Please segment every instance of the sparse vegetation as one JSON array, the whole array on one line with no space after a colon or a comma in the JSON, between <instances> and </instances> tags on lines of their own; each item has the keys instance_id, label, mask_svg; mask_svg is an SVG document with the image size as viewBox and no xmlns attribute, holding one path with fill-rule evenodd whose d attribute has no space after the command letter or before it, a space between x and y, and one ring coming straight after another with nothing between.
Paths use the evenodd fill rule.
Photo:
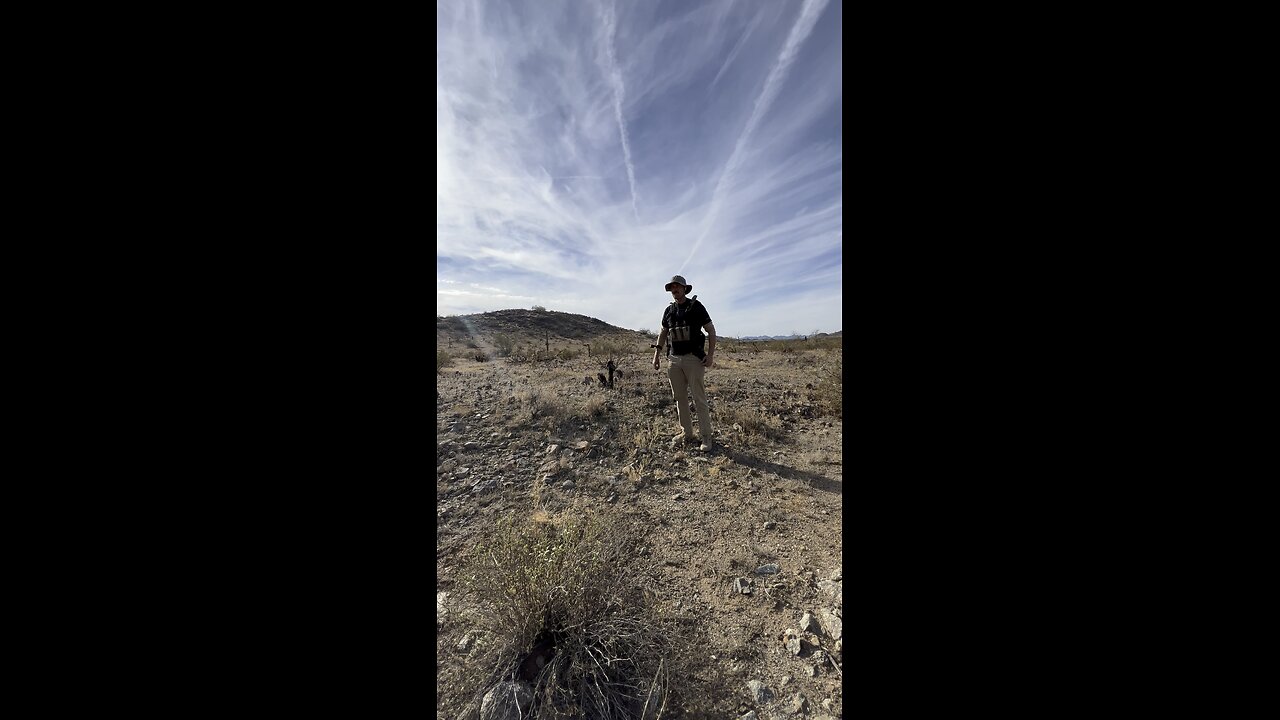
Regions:
<instances>
[{"instance_id":1,"label":"sparse vegetation","mask_svg":"<svg viewBox=\"0 0 1280 720\"><path fill-rule=\"evenodd\" d=\"M592 357L607 358L616 358L622 355L622 344L612 339L603 339L590 344L591 353Z\"/></svg>"},{"instance_id":2,"label":"sparse vegetation","mask_svg":"<svg viewBox=\"0 0 1280 720\"><path fill-rule=\"evenodd\" d=\"M607 401L603 396L597 395L593 395L587 399L584 405L584 412L587 417L596 417L602 415L607 406Z\"/></svg>"},{"instance_id":3,"label":"sparse vegetation","mask_svg":"<svg viewBox=\"0 0 1280 720\"><path fill-rule=\"evenodd\" d=\"M822 373L820 380L811 394L815 402L826 414L842 418L842 359L838 358L834 361L834 366Z\"/></svg>"},{"instance_id":4,"label":"sparse vegetation","mask_svg":"<svg viewBox=\"0 0 1280 720\"><path fill-rule=\"evenodd\" d=\"M496 353L498 357L508 357L512 354L514 347L514 340L510 335L504 334L499 334L494 337L493 341Z\"/></svg>"},{"instance_id":5,"label":"sparse vegetation","mask_svg":"<svg viewBox=\"0 0 1280 720\"><path fill-rule=\"evenodd\" d=\"M546 308L544 306L538 305L533 305L531 309L534 311L541 312L546 312Z\"/></svg>"},{"instance_id":6,"label":"sparse vegetation","mask_svg":"<svg viewBox=\"0 0 1280 720\"><path fill-rule=\"evenodd\" d=\"M720 412L717 422L731 426L737 423L742 429L742 433L749 438L754 437L760 439L775 440L782 440L785 436L783 424L776 413L767 412L756 406L743 406L731 403Z\"/></svg>"},{"instance_id":7,"label":"sparse vegetation","mask_svg":"<svg viewBox=\"0 0 1280 720\"><path fill-rule=\"evenodd\" d=\"M498 521L489 538L476 544L460 568L460 590L477 610L470 619L475 629L476 647L459 667L442 668L444 685L456 688L438 709L450 717L478 709L484 693L500 681L517 677L533 684L533 698L524 718L592 717L604 720L660 716L652 710L677 702L686 709L701 704L687 686L696 652L689 629L648 601L645 591L647 580L638 567L638 539L608 510L555 517L542 512L534 518L511 515Z\"/></svg>"},{"instance_id":8,"label":"sparse vegetation","mask_svg":"<svg viewBox=\"0 0 1280 720\"><path fill-rule=\"evenodd\" d=\"M437 374L442 374L445 368L453 364L453 357L447 352L443 350L437 349Z\"/></svg>"},{"instance_id":9,"label":"sparse vegetation","mask_svg":"<svg viewBox=\"0 0 1280 720\"><path fill-rule=\"evenodd\" d=\"M438 323L437 480L437 715L477 719L480 700L501 681L515 681L525 696L521 717L639 718L645 699L666 701L662 718L739 717L753 705L744 695L747 680L791 677L785 688L776 684L774 713L801 695L807 699L809 717L841 716L839 643L809 628L801 655L782 650L777 630L797 627L801 612L811 612L827 629L825 612L839 611L839 578L842 405L841 335L773 342L720 338L724 361L706 372L716 448L705 453L673 439L680 429L665 369L653 370L647 336L567 313L511 309ZM611 348L626 381L608 389L599 383ZM766 561L781 566L776 575L755 572ZM472 359L481 347L488 353L485 367ZM442 356L461 368L442 373Z\"/></svg>"}]
</instances>

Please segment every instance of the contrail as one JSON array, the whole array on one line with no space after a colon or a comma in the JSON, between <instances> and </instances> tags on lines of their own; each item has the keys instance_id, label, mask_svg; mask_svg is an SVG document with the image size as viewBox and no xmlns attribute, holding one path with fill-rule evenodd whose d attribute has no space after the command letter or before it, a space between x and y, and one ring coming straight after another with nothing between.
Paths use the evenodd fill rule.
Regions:
<instances>
[{"instance_id":1,"label":"contrail","mask_svg":"<svg viewBox=\"0 0 1280 720\"><path fill-rule=\"evenodd\" d=\"M829 0L806 0L793 26L773 68L767 78L764 87L754 103L752 112L716 184L707 217L703 224L703 229L685 261L679 266L682 272L709 233L718 214L722 199L721 188L734 179L741 161L742 151L778 94L781 85L800 48L811 32L819 16Z\"/></svg>"},{"instance_id":2,"label":"contrail","mask_svg":"<svg viewBox=\"0 0 1280 720\"><path fill-rule=\"evenodd\" d=\"M736 57L747 39L758 24L763 14L758 12L747 29L736 44L710 84L709 89L714 88L719 79L726 69Z\"/></svg>"},{"instance_id":3,"label":"contrail","mask_svg":"<svg viewBox=\"0 0 1280 720\"><path fill-rule=\"evenodd\" d=\"M622 113L622 105L624 93L624 87L622 77L617 65L614 48L614 40L616 32L616 20L614 7L610 5L606 10L605 22L607 39L606 48L609 65L609 72L613 88L615 117L619 127L624 157L631 194L634 216L638 222L638 208L635 184L634 168L632 163L627 130Z\"/></svg>"}]
</instances>

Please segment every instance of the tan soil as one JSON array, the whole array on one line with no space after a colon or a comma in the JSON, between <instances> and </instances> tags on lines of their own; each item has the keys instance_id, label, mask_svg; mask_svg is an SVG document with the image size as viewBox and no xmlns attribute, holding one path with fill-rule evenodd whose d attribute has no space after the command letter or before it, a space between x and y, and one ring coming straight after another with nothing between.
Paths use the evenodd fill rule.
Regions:
<instances>
[{"instance_id":1,"label":"tan soil","mask_svg":"<svg viewBox=\"0 0 1280 720\"><path fill-rule=\"evenodd\" d=\"M810 648L795 657L784 645L784 629L799 629L802 613L842 609L840 600L818 588L841 567L842 418L824 413L815 392L821 376L838 366L841 351L753 352L742 346L717 352L717 366L705 372L717 448L709 454L670 445L679 429L664 368L655 372L646 354L634 351L618 362L624 376L610 389L583 380L604 371L602 357L531 363L458 359L437 378L437 463L454 460L469 471L437 474L437 592L454 586L451 575L461 556L501 513L587 512L611 502L624 509L637 534L649 539L644 554L654 576L653 601L697 618L707 645L691 649L726 677L719 709L733 717L754 709L760 718L791 716L786 710L798 694L806 699L805 717L841 717L841 674L833 657L834 639L809 633ZM467 626L445 618L439 625L437 661L440 668L459 660L456 646ZM733 416L758 409L762 417L782 419L777 439L731 427ZM540 388L554 396L560 418L529 417L521 393ZM776 697L762 706L749 699L746 682L759 679ZM593 398L605 404L600 415L584 420L568 420ZM535 499L534 487L548 461L562 458ZM734 578L753 578L755 590L748 596L734 591ZM756 568L770 562L781 567L777 575L755 575ZM494 480L494 490L472 494L471 485ZM454 421L466 423L464 432L449 432ZM562 449L547 456L551 444Z\"/></svg>"}]
</instances>

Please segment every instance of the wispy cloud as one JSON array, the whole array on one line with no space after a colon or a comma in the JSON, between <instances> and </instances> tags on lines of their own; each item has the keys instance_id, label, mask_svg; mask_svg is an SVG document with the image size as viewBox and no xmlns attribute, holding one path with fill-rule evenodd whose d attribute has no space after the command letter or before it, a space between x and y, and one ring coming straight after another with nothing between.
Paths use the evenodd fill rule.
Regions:
<instances>
[{"instance_id":1,"label":"wispy cloud","mask_svg":"<svg viewBox=\"0 0 1280 720\"><path fill-rule=\"evenodd\" d=\"M611 3L605 10L605 31L609 78L612 84L615 116L618 126L623 153L631 194L633 213L637 222L639 218L635 184L635 177L626 125L622 110L625 87L621 73L618 68L615 55L616 9Z\"/></svg>"},{"instance_id":2,"label":"wispy cloud","mask_svg":"<svg viewBox=\"0 0 1280 720\"><path fill-rule=\"evenodd\" d=\"M716 74L711 83L711 89L715 86L724 72L738 55L746 41L759 22L762 16L760 13L753 17L751 23L734 46Z\"/></svg>"},{"instance_id":3,"label":"wispy cloud","mask_svg":"<svg viewBox=\"0 0 1280 720\"><path fill-rule=\"evenodd\" d=\"M750 115L717 182L712 194L711 207L702 230L681 267L682 270L694 256L705 239L715 226L723 200L724 186L732 186L741 165L745 148L755 132L765 114L771 107L801 44L807 39L818 17L827 4L827 0L805 0L799 16L794 23L783 47L765 82L763 89L755 101Z\"/></svg>"},{"instance_id":4,"label":"wispy cloud","mask_svg":"<svg viewBox=\"0 0 1280 720\"><path fill-rule=\"evenodd\" d=\"M723 335L842 329L842 167L838 126L839 5L820 0L797 3L628 3L561 1L472 0L437 4L437 313L456 314L539 304L632 328L655 328L669 296L661 288L677 271L689 278Z\"/></svg>"}]
</instances>

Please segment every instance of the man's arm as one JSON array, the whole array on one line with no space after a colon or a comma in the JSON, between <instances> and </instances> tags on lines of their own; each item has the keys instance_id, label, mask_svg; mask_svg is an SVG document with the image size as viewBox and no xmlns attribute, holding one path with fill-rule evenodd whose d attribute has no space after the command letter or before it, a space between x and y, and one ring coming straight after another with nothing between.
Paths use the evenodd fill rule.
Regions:
<instances>
[{"instance_id":1,"label":"man's arm","mask_svg":"<svg viewBox=\"0 0 1280 720\"><path fill-rule=\"evenodd\" d=\"M657 341L654 356L652 361L655 369L659 367L660 359L659 361L660 355L665 345L668 335L668 328L663 327Z\"/></svg>"},{"instance_id":2,"label":"man's arm","mask_svg":"<svg viewBox=\"0 0 1280 720\"><path fill-rule=\"evenodd\" d=\"M703 363L705 367L712 367L716 343L716 334L713 322L708 322L703 327L707 334L708 342L708 349Z\"/></svg>"}]
</instances>

